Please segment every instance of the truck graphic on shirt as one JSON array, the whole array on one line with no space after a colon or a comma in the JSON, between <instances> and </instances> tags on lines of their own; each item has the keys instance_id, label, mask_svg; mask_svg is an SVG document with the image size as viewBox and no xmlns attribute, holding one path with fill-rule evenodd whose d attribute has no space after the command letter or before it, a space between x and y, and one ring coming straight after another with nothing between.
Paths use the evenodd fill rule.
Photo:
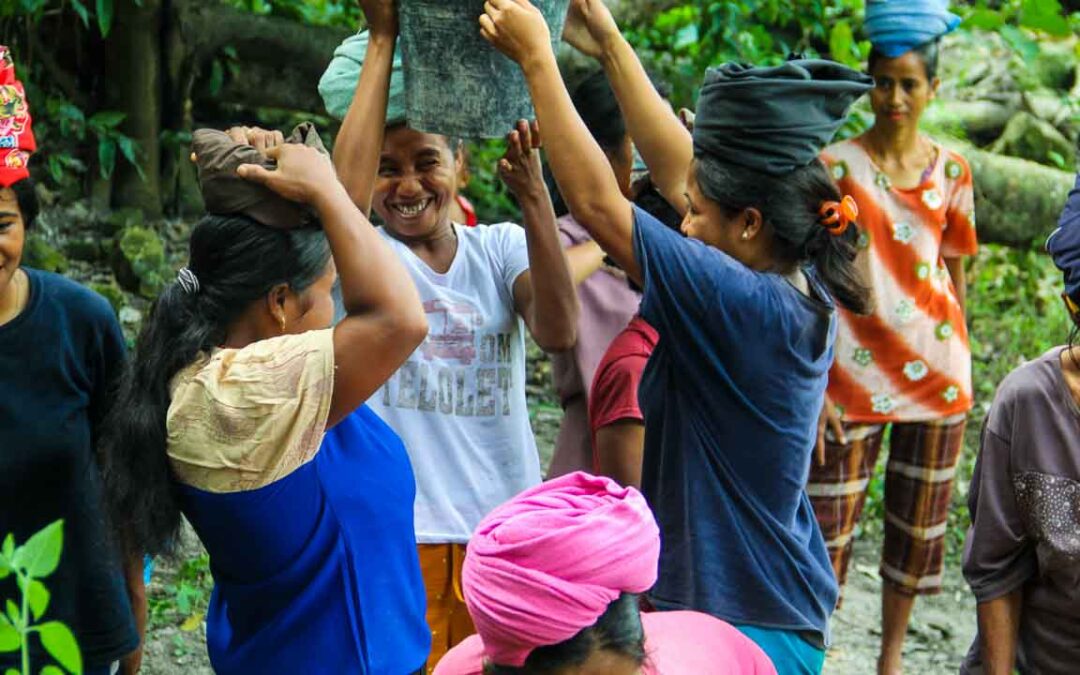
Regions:
<instances>
[{"instance_id":1,"label":"truck graphic on shirt","mask_svg":"<svg viewBox=\"0 0 1080 675\"><path fill-rule=\"evenodd\" d=\"M461 302L453 302L441 299L424 301L424 309L428 317L429 335L420 349L425 359L430 361L436 358L455 359L464 365L470 365L476 358L476 329L483 325L483 317L472 304Z\"/></svg>"}]
</instances>

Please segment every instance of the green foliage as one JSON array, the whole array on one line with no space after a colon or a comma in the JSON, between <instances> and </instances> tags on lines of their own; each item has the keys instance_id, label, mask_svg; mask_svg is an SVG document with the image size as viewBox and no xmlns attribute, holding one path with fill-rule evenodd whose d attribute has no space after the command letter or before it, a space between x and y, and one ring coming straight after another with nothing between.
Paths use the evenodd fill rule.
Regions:
<instances>
[{"instance_id":1,"label":"green foliage","mask_svg":"<svg viewBox=\"0 0 1080 675\"><path fill-rule=\"evenodd\" d=\"M267 15L280 16L312 25L334 26L354 28L362 21L362 15L358 3L353 0L227 0L228 4L238 9L258 15Z\"/></svg>"},{"instance_id":2,"label":"green foliage","mask_svg":"<svg viewBox=\"0 0 1080 675\"><path fill-rule=\"evenodd\" d=\"M165 582L161 591L155 588L148 599L151 626L176 625L185 631L195 630L201 625L207 608L212 587L212 579L209 568L209 558L207 554L202 554L184 561L173 577ZM176 649L184 647L182 640Z\"/></svg>"},{"instance_id":3,"label":"green foliage","mask_svg":"<svg viewBox=\"0 0 1080 675\"><path fill-rule=\"evenodd\" d=\"M118 262L117 275L121 282L144 297L151 299L157 296L171 274L166 258L163 242L157 232L147 227L131 226L122 231L117 243L121 258Z\"/></svg>"},{"instance_id":4,"label":"green foliage","mask_svg":"<svg viewBox=\"0 0 1080 675\"><path fill-rule=\"evenodd\" d=\"M691 106L702 75L708 67L729 61L775 65L792 53L828 57L856 68L865 61L870 51L870 43L863 38L864 0L736 0L702 0L698 2L680 2L649 16L640 24L624 26L624 32L650 66L673 84L676 105ZM1059 0L1006 0L992 3L981 1L970 3L954 3L953 10L965 18L963 28L970 31L996 31L1024 63L1035 64L1041 53L1040 39L1047 37L1065 37L1080 29L1080 15L1066 16Z\"/></svg>"},{"instance_id":5,"label":"green foliage","mask_svg":"<svg viewBox=\"0 0 1080 675\"><path fill-rule=\"evenodd\" d=\"M54 185L73 193L81 187L81 180L87 173L87 155L97 159L102 178L109 178L113 173L118 155L131 164L143 175L138 144L120 130L124 117L122 113L106 110L85 110L72 102L38 60L24 62L19 60L30 55L16 50L17 70L27 89L35 122L35 133L48 177ZM109 37L114 18L114 0L43 0L0 0L0 19L11 18L23 22L27 31L39 31L42 20L69 11L75 14L85 30L105 38Z\"/></svg>"},{"instance_id":6,"label":"green foliage","mask_svg":"<svg viewBox=\"0 0 1080 675\"><path fill-rule=\"evenodd\" d=\"M674 87L675 100L678 105L690 105L702 74L709 67L729 60L766 65L781 63L790 53L802 53L812 57L831 53L836 60L853 65L865 58L869 51L869 44L856 38L861 25L863 1L859 0L804 0L797 2L786 0L741 0L736 2L710 0L696 3L681 3L654 16L649 24L624 27L627 37Z\"/></svg>"},{"instance_id":7,"label":"green foliage","mask_svg":"<svg viewBox=\"0 0 1080 675\"><path fill-rule=\"evenodd\" d=\"M67 271L69 263L63 253L52 246L37 234L33 233L27 238L23 256L23 261L27 266L49 272L62 273Z\"/></svg>"},{"instance_id":8,"label":"green foliage","mask_svg":"<svg viewBox=\"0 0 1080 675\"><path fill-rule=\"evenodd\" d=\"M91 282L87 284L88 287L106 299L118 315L121 309L127 305L127 301L121 288L113 280L106 282Z\"/></svg>"},{"instance_id":9,"label":"green foliage","mask_svg":"<svg viewBox=\"0 0 1080 675\"><path fill-rule=\"evenodd\" d=\"M498 162L505 151L505 141L493 140L471 142L467 146L468 163L472 178L463 193L475 206L480 223L490 223L517 219L519 210L509 191L498 177L497 168Z\"/></svg>"},{"instance_id":10,"label":"green foliage","mask_svg":"<svg viewBox=\"0 0 1080 675\"><path fill-rule=\"evenodd\" d=\"M38 623L47 610L51 596L41 579L49 576L58 568L63 548L63 520L57 520L33 535L21 546L17 546L13 534L8 534L0 548L0 580L14 575L21 594L20 603L8 599L5 603L5 612L0 615L0 653L19 651L21 656L21 670L9 669L6 675L30 675L29 643L31 634L37 634L45 651L67 671L51 665L44 666L41 675L70 673L81 675L83 668L81 652L72 631L63 623L56 621Z\"/></svg>"}]
</instances>

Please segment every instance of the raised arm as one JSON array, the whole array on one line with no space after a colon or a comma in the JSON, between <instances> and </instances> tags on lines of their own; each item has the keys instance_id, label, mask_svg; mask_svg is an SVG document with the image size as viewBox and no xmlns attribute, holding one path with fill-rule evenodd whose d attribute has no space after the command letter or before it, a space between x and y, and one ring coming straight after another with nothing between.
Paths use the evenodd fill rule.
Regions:
<instances>
[{"instance_id":1,"label":"raised arm","mask_svg":"<svg viewBox=\"0 0 1080 675\"><path fill-rule=\"evenodd\" d=\"M568 350L575 344L579 305L566 254L559 241L554 210L543 175L540 153L540 138L538 126L522 120L507 137L507 152L499 164L500 177L516 196L522 210L529 264L529 270L519 275L513 286L515 306L536 342L544 351L553 352Z\"/></svg>"},{"instance_id":2,"label":"raised arm","mask_svg":"<svg viewBox=\"0 0 1080 675\"><path fill-rule=\"evenodd\" d=\"M373 190L378 171L385 127L394 50L398 29L397 15L394 0L360 0L368 22L369 42L353 100L345 117L334 147L334 167L350 198L365 216L370 215Z\"/></svg>"},{"instance_id":3,"label":"raised arm","mask_svg":"<svg viewBox=\"0 0 1080 675\"><path fill-rule=\"evenodd\" d=\"M669 105L656 90L632 47L622 35L614 19L602 0L572 0L563 36L565 40L583 53L601 61L618 100L630 135L649 169L653 182L663 197L682 215L686 210L685 194L688 171L693 159L693 148L691 134Z\"/></svg>"},{"instance_id":4,"label":"raised arm","mask_svg":"<svg viewBox=\"0 0 1080 675\"><path fill-rule=\"evenodd\" d=\"M561 76L551 46L550 33L541 13L526 0L489 0L480 19L482 35L507 56L522 66L545 140L548 162L563 197L572 215L610 256L634 279L640 280L639 268L634 257L632 241L633 215L631 204L621 192L608 160L576 112Z\"/></svg>"},{"instance_id":5,"label":"raised arm","mask_svg":"<svg viewBox=\"0 0 1080 675\"><path fill-rule=\"evenodd\" d=\"M258 165L243 165L239 170L242 177L264 184L287 198L314 206L320 216L338 273L346 316L334 329L334 385L327 426L335 425L366 401L399 367L426 337L427 323L418 293L407 271L387 244L353 202L336 178L329 160L315 150L304 146L287 144L268 149L265 155L277 161L277 170L269 171Z\"/></svg>"}]
</instances>

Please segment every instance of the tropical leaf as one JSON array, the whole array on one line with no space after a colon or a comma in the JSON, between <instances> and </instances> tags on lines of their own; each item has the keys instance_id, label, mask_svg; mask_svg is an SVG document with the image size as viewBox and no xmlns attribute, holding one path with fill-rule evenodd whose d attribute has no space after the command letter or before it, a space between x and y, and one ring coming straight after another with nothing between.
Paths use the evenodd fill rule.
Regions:
<instances>
[{"instance_id":1,"label":"tropical leaf","mask_svg":"<svg viewBox=\"0 0 1080 675\"><path fill-rule=\"evenodd\" d=\"M88 122L93 129L104 130L114 129L120 125L126 118L126 114L122 112L107 110L105 111L100 111L91 116Z\"/></svg>"},{"instance_id":2,"label":"tropical leaf","mask_svg":"<svg viewBox=\"0 0 1080 675\"><path fill-rule=\"evenodd\" d=\"M39 634L42 644L50 655L65 668L76 675L81 675L83 667L81 654L76 640L70 629L62 623L55 621L51 621L34 628Z\"/></svg>"},{"instance_id":3,"label":"tropical leaf","mask_svg":"<svg viewBox=\"0 0 1080 675\"><path fill-rule=\"evenodd\" d=\"M102 37L107 37L111 29L114 9L113 0L96 0L96 12L98 24Z\"/></svg>"},{"instance_id":4,"label":"tropical leaf","mask_svg":"<svg viewBox=\"0 0 1080 675\"><path fill-rule=\"evenodd\" d=\"M89 28L89 10L81 0L71 0L73 10L79 17L85 27Z\"/></svg>"},{"instance_id":5,"label":"tropical leaf","mask_svg":"<svg viewBox=\"0 0 1080 675\"><path fill-rule=\"evenodd\" d=\"M30 576L34 578L41 578L46 577L55 571L60 561L63 544L63 520L57 520L33 535L21 548L18 565Z\"/></svg>"},{"instance_id":6,"label":"tropical leaf","mask_svg":"<svg viewBox=\"0 0 1080 675\"><path fill-rule=\"evenodd\" d=\"M18 631L5 617L0 620L0 653L4 653L16 651L21 647L21 637Z\"/></svg>"},{"instance_id":7,"label":"tropical leaf","mask_svg":"<svg viewBox=\"0 0 1080 675\"><path fill-rule=\"evenodd\" d=\"M38 621L47 609L51 598L51 594L43 583L37 580L31 580L29 584L28 595L29 604L32 616L34 621Z\"/></svg>"},{"instance_id":8,"label":"tropical leaf","mask_svg":"<svg viewBox=\"0 0 1080 675\"><path fill-rule=\"evenodd\" d=\"M117 150L117 145L114 140L107 138L100 138L98 145L98 155L101 177L108 180L112 175L115 165Z\"/></svg>"}]
</instances>

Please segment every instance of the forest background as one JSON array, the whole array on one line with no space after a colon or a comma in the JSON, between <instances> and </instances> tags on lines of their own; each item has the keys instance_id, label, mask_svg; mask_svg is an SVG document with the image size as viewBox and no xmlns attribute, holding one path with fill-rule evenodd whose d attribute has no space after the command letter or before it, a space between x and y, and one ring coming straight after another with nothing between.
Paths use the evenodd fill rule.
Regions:
<instances>
[{"instance_id":1,"label":"forest background","mask_svg":"<svg viewBox=\"0 0 1080 675\"><path fill-rule=\"evenodd\" d=\"M0 43L11 46L29 97L40 151L32 166L45 210L28 243L26 264L71 275L111 301L131 339L155 295L184 261L186 237L202 208L187 150L193 128L241 123L286 129L304 118L316 121L330 145L339 125L327 117L315 86L336 45L363 23L355 0L0 0ZM917 609L907 662L930 672L952 672L973 632L973 608L956 569L967 523L967 489L978 445L978 431L997 384L1013 367L1068 339L1069 323L1059 304L1060 276L1042 251L1076 171L1080 111L1080 0L992 0L953 3L965 20L960 31L946 39L942 55L942 91L925 118L925 130L967 154L976 177L977 214L982 250L969 264L969 309L977 399L956 484L948 545L947 593ZM670 87L675 105L690 107L705 68L729 60L774 64L792 52L829 57L856 67L864 64L870 45L862 39L863 0L774 0L609 0L624 30L656 78ZM208 559L193 541L179 560L162 562L151 588L152 624L145 673L208 672L201 631L210 582ZM835 630L838 643L826 672L867 672L877 648L876 559L881 533L883 465L872 481L853 574ZM472 178L465 192L477 206L482 223L514 219L519 212L493 171L502 143L470 143ZM534 349L530 364L530 409L546 459L561 415L546 358ZM850 136L868 127L873 118L864 100L842 133ZM564 60L570 79L581 74L581 61L566 53Z\"/></svg>"}]
</instances>

